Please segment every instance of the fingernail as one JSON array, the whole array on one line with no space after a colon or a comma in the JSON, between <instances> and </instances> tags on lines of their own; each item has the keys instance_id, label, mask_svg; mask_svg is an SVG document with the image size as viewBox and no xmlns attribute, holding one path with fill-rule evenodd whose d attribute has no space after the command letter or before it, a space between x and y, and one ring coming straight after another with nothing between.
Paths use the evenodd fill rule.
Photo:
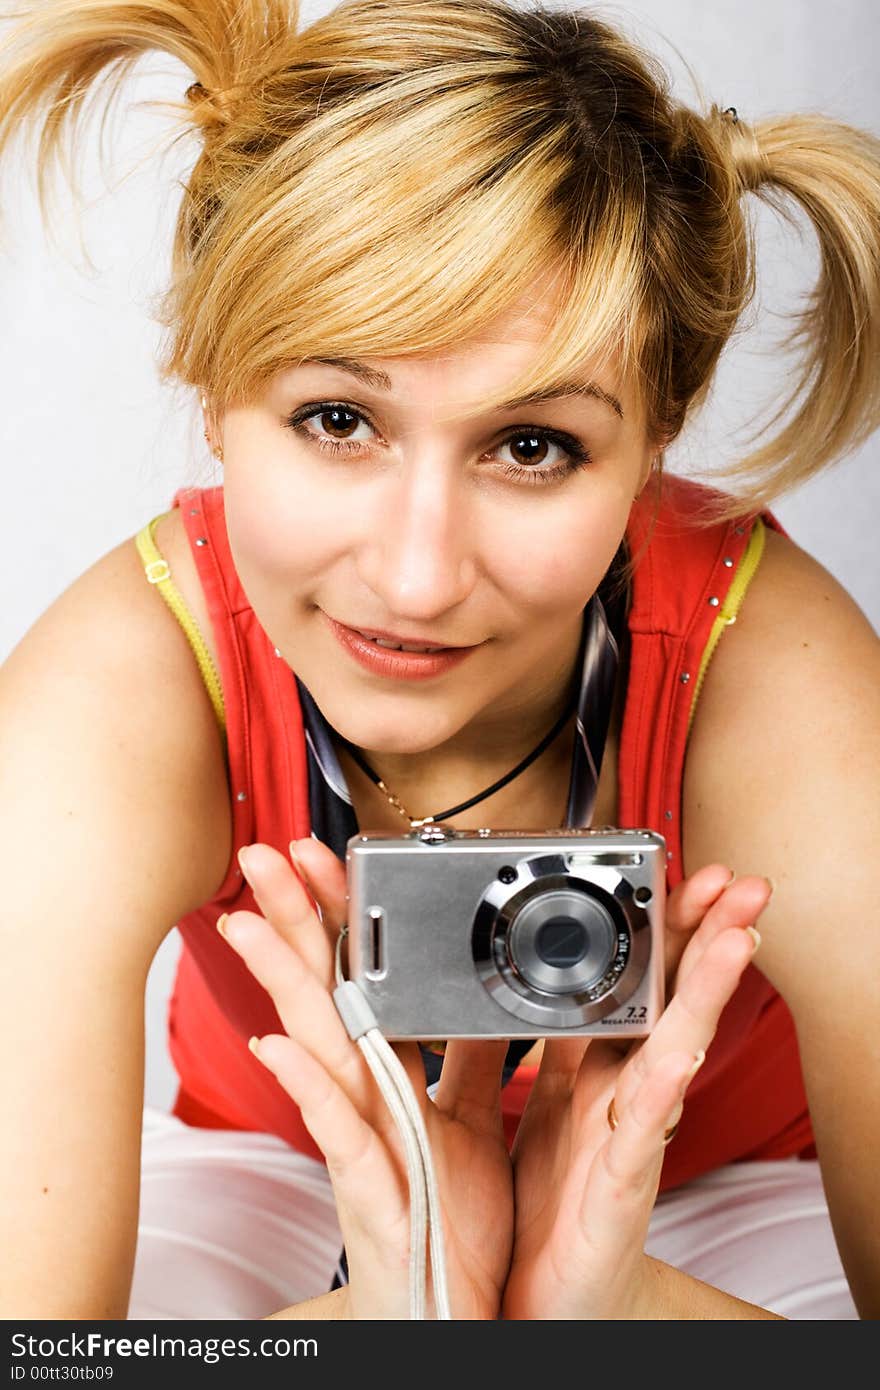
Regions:
<instances>
[{"instance_id":1,"label":"fingernail","mask_svg":"<svg viewBox=\"0 0 880 1390\"><path fill-rule=\"evenodd\" d=\"M772 878L768 876L764 876L765 880L768 884L770 888L771 894L771 898L775 890L776 886L775 882Z\"/></svg>"},{"instance_id":2,"label":"fingernail","mask_svg":"<svg viewBox=\"0 0 880 1390\"><path fill-rule=\"evenodd\" d=\"M705 1061L706 1055L705 1050L701 1049L695 1054L694 1062L687 1076L685 1085L689 1083L700 1069Z\"/></svg>"},{"instance_id":3,"label":"fingernail","mask_svg":"<svg viewBox=\"0 0 880 1390\"><path fill-rule=\"evenodd\" d=\"M289 845L289 854L293 864L297 871L304 880L306 876L304 868L297 852L296 846L299 842L296 840L292 840Z\"/></svg>"},{"instance_id":4,"label":"fingernail","mask_svg":"<svg viewBox=\"0 0 880 1390\"><path fill-rule=\"evenodd\" d=\"M724 886L727 887L736 879L736 871L731 871L730 876L727 882Z\"/></svg>"},{"instance_id":5,"label":"fingernail","mask_svg":"<svg viewBox=\"0 0 880 1390\"><path fill-rule=\"evenodd\" d=\"M253 887L252 881L248 871L247 857L245 848L243 846L237 853L238 861L244 876L250 886Z\"/></svg>"},{"instance_id":6,"label":"fingernail","mask_svg":"<svg viewBox=\"0 0 880 1390\"><path fill-rule=\"evenodd\" d=\"M754 943L753 948L753 955L757 950L761 943L762 938L758 930L753 925L749 925L745 929L748 934L752 937Z\"/></svg>"},{"instance_id":7,"label":"fingernail","mask_svg":"<svg viewBox=\"0 0 880 1390\"><path fill-rule=\"evenodd\" d=\"M256 1036L251 1036L248 1041L248 1048L259 1060L259 1045L260 1039Z\"/></svg>"},{"instance_id":8,"label":"fingernail","mask_svg":"<svg viewBox=\"0 0 880 1390\"><path fill-rule=\"evenodd\" d=\"M226 925L229 913L224 913L217 919L216 928L225 941L229 941L226 929Z\"/></svg>"},{"instance_id":9,"label":"fingernail","mask_svg":"<svg viewBox=\"0 0 880 1390\"><path fill-rule=\"evenodd\" d=\"M679 1124L683 1114L683 1103L679 1101L667 1118L665 1126L668 1138L673 1137L669 1132L674 1130Z\"/></svg>"}]
</instances>

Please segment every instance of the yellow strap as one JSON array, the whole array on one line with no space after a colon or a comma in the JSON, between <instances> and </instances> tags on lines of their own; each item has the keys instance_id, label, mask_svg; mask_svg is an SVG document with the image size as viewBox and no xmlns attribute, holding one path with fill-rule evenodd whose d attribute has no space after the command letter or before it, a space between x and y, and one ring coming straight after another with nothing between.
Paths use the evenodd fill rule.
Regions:
<instances>
[{"instance_id":1,"label":"yellow strap","mask_svg":"<svg viewBox=\"0 0 880 1390\"><path fill-rule=\"evenodd\" d=\"M158 549L155 539L155 528L168 512L154 518L141 529L134 540L143 562L147 580L155 586L183 629L196 658L222 733L225 738L225 712L222 685L210 652L199 628L172 579L169 565Z\"/></svg>"},{"instance_id":2,"label":"yellow strap","mask_svg":"<svg viewBox=\"0 0 880 1390\"><path fill-rule=\"evenodd\" d=\"M766 530L764 522L759 516L755 522L745 551L741 559L727 595L714 622L702 657L690 711L688 727L688 737L692 726L698 699L709 663L725 627L734 623L748 587L756 571L764 551Z\"/></svg>"}]
</instances>

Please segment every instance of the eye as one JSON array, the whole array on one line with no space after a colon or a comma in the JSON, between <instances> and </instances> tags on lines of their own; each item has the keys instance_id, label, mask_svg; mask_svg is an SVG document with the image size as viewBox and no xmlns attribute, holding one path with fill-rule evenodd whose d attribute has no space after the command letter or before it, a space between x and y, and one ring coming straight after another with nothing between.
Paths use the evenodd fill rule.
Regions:
<instances>
[{"instance_id":1,"label":"eye","mask_svg":"<svg viewBox=\"0 0 880 1390\"><path fill-rule=\"evenodd\" d=\"M365 417L358 411L339 402L324 402L319 404L312 403L297 410L289 418L287 423L295 432L332 452L356 452L366 440L363 436L358 437L352 432L358 421L369 428ZM315 420L322 429L329 430L329 434L318 433L312 428L305 428L306 423Z\"/></svg>"},{"instance_id":2,"label":"eye","mask_svg":"<svg viewBox=\"0 0 880 1390\"><path fill-rule=\"evenodd\" d=\"M590 454L579 439L566 433L538 427L521 427L498 446L502 450L508 450L515 456L509 461L502 459L506 475L537 483L551 481L565 476L590 462Z\"/></svg>"},{"instance_id":3,"label":"eye","mask_svg":"<svg viewBox=\"0 0 880 1390\"><path fill-rule=\"evenodd\" d=\"M498 459L505 476L532 484L540 484L558 481L591 462L591 456L581 440L572 435L546 427L526 425L509 432L488 457L497 457L499 452L510 451L512 457ZM284 423L296 433L329 454L355 456L363 454L373 428L360 410L341 402L310 402L292 413ZM356 433L362 427L368 431L367 435Z\"/></svg>"}]
</instances>

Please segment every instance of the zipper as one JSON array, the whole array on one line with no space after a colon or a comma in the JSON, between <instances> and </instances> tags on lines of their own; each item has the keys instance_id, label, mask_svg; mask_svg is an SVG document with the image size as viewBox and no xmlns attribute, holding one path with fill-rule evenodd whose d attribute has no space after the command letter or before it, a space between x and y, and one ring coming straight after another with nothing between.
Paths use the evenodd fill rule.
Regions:
<instances>
[{"instance_id":1,"label":"zipper","mask_svg":"<svg viewBox=\"0 0 880 1390\"><path fill-rule=\"evenodd\" d=\"M688 737L691 730L698 698L705 678L706 671L725 627L736 622L739 610L749 584L755 573L762 557L765 543L766 528L762 519L757 517L747 545L725 599L713 624L703 653L692 700L688 724Z\"/></svg>"}]
</instances>

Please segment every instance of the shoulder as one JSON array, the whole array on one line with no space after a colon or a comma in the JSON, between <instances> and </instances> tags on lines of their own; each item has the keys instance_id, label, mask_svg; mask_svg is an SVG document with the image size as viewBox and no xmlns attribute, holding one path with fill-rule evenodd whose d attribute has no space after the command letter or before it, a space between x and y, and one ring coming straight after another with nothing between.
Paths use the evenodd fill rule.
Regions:
<instances>
[{"instance_id":1,"label":"shoulder","mask_svg":"<svg viewBox=\"0 0 880 1390\"><path fill-rule=\"evenodd\" d=\"M811 937L827 936L829 915L840 916L842 886L855 914L871 894L869 857L855 853L855 844L880 840L876 770L880 763L880 641L863 612L828 570L791 540L768 528L764 553L742 603L736 623L726 629L708 667L695 714L686 760L683 794L684 859L688 873L711 859L722 859L739 873L762 873L773 878L777 889L762 921L770 938L762 950L762 966L784 994L798 991L798 964ZM796 956L789 949L796 931L799 949Z\"/></svg>"},{"instance_id":2,"label":"shoulder","mask_svg":"<svg viewBox=\"0 0 880 1390\"><path fill-rule=\"evenodd\" d=\"M3 664L4 698L19 720L36 719L56 736L87 741L86 758L102 753L115 766L99 769L89 762L96 785L103 779L129 778L129 787L118 786L118 794L130 807L132 817L149 814L141 802L162 796L164 813L181 841L200 848L188 857L189 886L179 888L198 905L223 881L231 848L231 817L224 749L213 708L185 634L154 586L148 582L133 534L104 554L68 586L31 627ZM165 529L163 555L176 552Z\"/></svg>"},{"instance_id":3,"label":"shoulder","mask_svg":"<svg viewBox=\"0 0 880 1390\"><path fill-rule=\"evenodd\" d=\"M220 667L214 632L204 592L198 573L180 507L175 507L161 517L156 527L155 536L157 547L168 564L175 585L196 622L216 668ZM159 607L167 610L167 605L161 601L161 595L155 595L160 599Z\"/></svg>"},{"instance_id":4,"label":"shoulder","mask_svg":"<svg viewBox=\"0 0 880 1390\"><path fill-rule=\"evenodd\" d=\"M717 754L721 745L735 752L726 729L744 726L760 708L766 716L753 727L740 754L755 746L764 750L769 741L781 748L807 734L847 745L861 720L876 713L876 683L880 670L880 641L863 612L832 574L792 540L767 527L763 554L740 607L736 623L726 629L710 662L696 710L688 760L695 767L712 741ZM854 726L841 717L845 713L857 718Z\"/></svg>"}]
</instances>

